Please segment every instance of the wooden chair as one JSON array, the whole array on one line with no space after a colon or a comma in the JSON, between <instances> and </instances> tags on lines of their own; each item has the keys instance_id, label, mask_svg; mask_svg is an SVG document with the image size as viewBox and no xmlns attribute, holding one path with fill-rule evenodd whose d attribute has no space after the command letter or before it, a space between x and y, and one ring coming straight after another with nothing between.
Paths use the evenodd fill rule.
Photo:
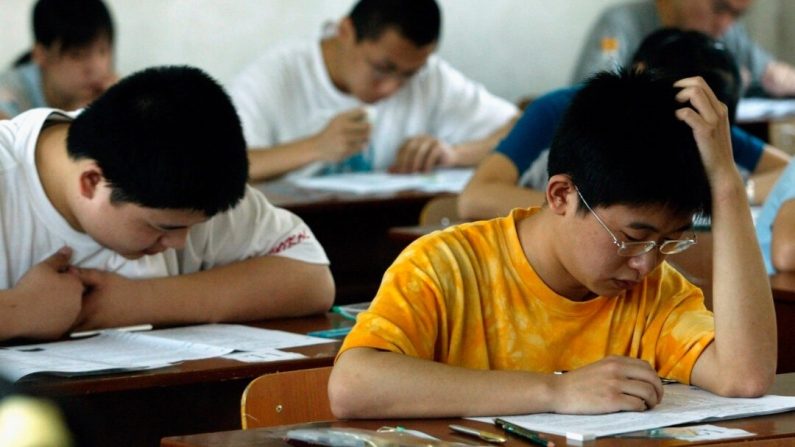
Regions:
<instances>
[{"instance_id":1,"label":"wooden chair","mask_svg":"<svg viewBox=\"0 0 795 447\"><path fill-rule=\"evenodd\" d=\"M447 226L451 224L459 222L462 220L458 213L457 205L458 195L444 195L432 199L426 203L420 212L419 221L419 226L429 226L436 225Z\"/></svg>"},{"instance_id":2,"label":"wooden chair","mask_svg":"<svg viewBox=\"0 0 795 447\"><path fill-rule=\"evenodd\" d=\"M330 409L327 387L332 366L263 375L253 380L243 392L241 404L242 429L274 426L336 419Z\"/></svg>"}]
</instances>

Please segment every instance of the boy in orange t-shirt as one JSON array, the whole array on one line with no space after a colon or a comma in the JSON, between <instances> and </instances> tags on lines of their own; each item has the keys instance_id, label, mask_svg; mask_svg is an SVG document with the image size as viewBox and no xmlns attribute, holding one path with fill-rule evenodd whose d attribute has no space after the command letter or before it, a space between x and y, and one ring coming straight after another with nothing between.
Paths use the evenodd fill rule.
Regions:
<instances>
[{"instance_id":1,"label":"boy in orange t-shirt","mask_svg":"<svg viewBox=\"0 0 795 447\"><path fill-rule=\"evenodd\" d=\"M435 417L544 412L593 413L640 411L657 406L663 394L660 377L672 378L727 396L757 396L764 393L773 381L776 367L776 328L771 294L755 235L743 182L733 162L726 109L700 77L676 80L647 73L604 73L592 79L575 98L551 146L545 205L540 208L514 210L508 217L458 226L426 236L408 247L388 270L370 310L362 314L342 347L330 380L329 391L333 411L340 418ZM711 211L714 243L714 315L704 307L702 292L664 262L666 255L681 252L697 242L691 227L694 213Z\"/></svg>"}]
</instances>

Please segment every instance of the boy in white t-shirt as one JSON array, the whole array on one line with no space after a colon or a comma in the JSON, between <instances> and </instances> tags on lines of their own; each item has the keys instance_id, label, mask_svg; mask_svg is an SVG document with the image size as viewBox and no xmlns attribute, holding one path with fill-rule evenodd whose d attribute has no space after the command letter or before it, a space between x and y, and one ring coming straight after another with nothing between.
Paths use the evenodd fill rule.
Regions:
<instances>
[{"instance_id":1,"label":"boy in white t-shirt","mask_svg":"<svg viewBox=\"0 0 795 447\"><path fill-rule=\"evenodd\" d=\"M326 33L321 41L307 41L280 45L266 52L232 82L230 92L240 115L249 151L251 180L262 180L282 175L301 176L347 171L392 170L396 172L427 171L438 166L471 166L480 161L507 131L518 110L514 105L489 93L483 86L470 80L433 54L437 47L441 24L441 13L435 0L360 0L331 33Z\"/></svg>"},{"instance_id":2,"label":"boy in white t-shirt","mask_svg":"<svg viewBox=\"0 0 795 447\"><path fill-rule=\"evenodd\" d=\"M248 166L241 125L230 100L217 83L198 69L187 67L162 67L144 70L119 82L80 114L69 114L51 109L35 109L0 123L0 339L19 337L52 338L71 330L151 323L156 325L249 320L322 312L330 306L335 291L325 253L307 226L297 216L271 205L264 196L246 185Z\"/></svg>"}]
</instances>

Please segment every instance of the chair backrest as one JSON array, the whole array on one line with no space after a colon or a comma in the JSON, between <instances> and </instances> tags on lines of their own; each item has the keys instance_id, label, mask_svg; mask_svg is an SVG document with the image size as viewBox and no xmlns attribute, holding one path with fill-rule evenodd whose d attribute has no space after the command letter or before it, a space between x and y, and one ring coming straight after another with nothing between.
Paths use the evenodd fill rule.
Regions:
<instances>
[{"instance_id":1,"label":"chair backrest","mask_svg":"<svg viewBox=\"0 0 795 447\"><path fill-rule=\"evenodd\" d=\"M263 375L253 380L243 392L241 404L242 429L331 420L336 419L331 412L327 388L332 367L323 367Z\"/></svg>"},{"instance_id":2,"label":"chair backrest","mask_svg":"<svg viewBox=\"0 0 795 447\"><path fill-rule=\"evenodd\" d=\"M419 225L423 226L436 225L441 225L445 226L462 221L458 213L457 205L458 195L445 195L431 199L425 204L420 213L419 221Z\"/></svg>"}]
</instances>

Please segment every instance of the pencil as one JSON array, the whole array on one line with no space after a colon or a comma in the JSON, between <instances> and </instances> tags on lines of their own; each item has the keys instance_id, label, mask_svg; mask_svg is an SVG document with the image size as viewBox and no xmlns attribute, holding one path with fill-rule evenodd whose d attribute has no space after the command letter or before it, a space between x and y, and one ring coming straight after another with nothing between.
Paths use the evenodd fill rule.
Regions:
<instances>
[{"instance_id":1,"label":"pencil","mask_svg":"<svg viewBox=\"0 0 795 447\"><path fill-rule=\"evenodd\" d=\"M544 438L537 432L529 430L500 418L495 418L494 423L509 433L527 440L536 445L547 447L555 447L555 443Z\"/></svg>"}]
</instances>

